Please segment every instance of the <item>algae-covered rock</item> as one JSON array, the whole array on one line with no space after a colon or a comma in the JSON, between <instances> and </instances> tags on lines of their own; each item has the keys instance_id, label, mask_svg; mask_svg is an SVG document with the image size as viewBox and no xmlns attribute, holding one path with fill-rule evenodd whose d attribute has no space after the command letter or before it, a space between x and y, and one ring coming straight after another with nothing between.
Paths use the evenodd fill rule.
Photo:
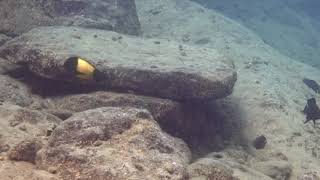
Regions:
<instances>
[{"instance_id":1,"label":"algae-covered rock","mask_svg":"<svg viewBox=\"0 0 320 180\"><path fill-rule=\"evenodd\" d=\"M111 30L117 32L135 35L140 34L140 24L138 19L134 0L93 0L89 1L83 0L10 0L2 0L0 3L0 32L12 36L18 35L38 26L58 25L77 26L91 28Z\"/></svg>"},{"instance_id":2,"label":"algae-covered rock","mask_svg":"<svg viewBox=\"0 0 320 180\"><path fill-rule=\"evenodd\" d=\"M15 79L8 76L0 75L0 103L7 102L11 102L9 103L14 104L25 107L29 106L34 102L36 98L35 97L31 92L29 88L24 84L20 82Z\"/></svg>"},{"instance_id":3,"label":"algae-covered rock","mask_svg":"<svg viewBox=\"0 0 320 180\"><path fill-rule=\"evenodd\" d=\"M42 169L48 169L54 167L59 175L65 179L73 179L77 178L86 179L162 179L166 178L171 179L182 179L186 176L186 172L185 168L190 160L190 153L186 144L179 139L174 138L163 132L153 119L150 113L147 110L124 107L104 107L77 113L59 125L53 132L49 140L49 145L38 152L37 166Z\"/></svg>"},{"instance_id":4,"label":"algae-covered rock","mask_svg":"<svg viewBox=\"0 0 320 180\"><path fill-rule=\"evenodd\" d=\"M31 110L13 105L5 104L0 106L0 152L8 152L9 150L16 149L15 151L23 152L24 147L28 147L21 144L29 144L27 143L21 143L24 141L29 142L30 139L41 141L46 140L44 139L47 135L47 130L59 124L61 121L60 119L50 114L35 110ZM26 158L21 153L17 153L13 159L25 160L27 159L29 161L28 157ZM24 149L30 149L29 147ZM33 147L38 147L37 145Z\"/></svg>"},{"instance_id":5,"label":"algae-covered rock","mask_svg":"<svg viewBox=\"0 0 320 180\"><path fill-rule=\"evenodd\" d=\"M126 90L131 90L140 94L172 99L179 100L204 100L220 98L224 97L230 94L236 79L236 74L233 65L230 61L213 49L206 49L189 46L180 45L174 42L162 41L158 44L153 40L149 40L121 35L113 32L71 27L45 27L35 29L9 42L0 49L0 57L14 63L18 63L28 67L35 73L41 76L53 79L64 80L71 80L70 73L63 66L67 58L71 56L79 56L85 58L104 74L104 78L99 82L105 86L103 87Z\"/></svg>"}]
</instances>

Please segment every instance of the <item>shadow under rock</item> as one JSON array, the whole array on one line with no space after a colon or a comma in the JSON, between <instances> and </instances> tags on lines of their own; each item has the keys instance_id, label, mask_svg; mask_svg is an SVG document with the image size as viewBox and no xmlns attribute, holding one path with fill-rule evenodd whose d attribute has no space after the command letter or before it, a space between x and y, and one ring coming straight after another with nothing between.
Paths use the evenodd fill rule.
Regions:
<instances>
[{"instance_id":1,"label":"shadow under rock","mask_svg":"<svg viewBox=\"0 0 320 180\"><path fill-rule=\"evenodd\" d=\"M245 117L244 112L239 104L239 100L231 95L223 99L200 104L188 104L185 108L192 110L192 112L198 112L194 109L201 109L205 112L203 117L199 116L193 117L187 114L188 118L191 121L190 124L185 125L186 130L181 133L184 133L177 136L185 140L190 147L193 153L193 159L196 159L210 153L214 152L221 151L226 148L233 145L238 146L242 146L247 149L249 142L245 135L244 136L243 128L245 125L244 119L239 117ZM183 112L191 112L187 110L186 110Z\"/></svg>"},{"instance_id":2,"label":"shadow under rock","mask_svg":"<svg viewBox=\"0 0 320 180\"><path fill-rule=\"evenodd\" d=\"M75 82L58 81L58 80L49 79L38 76L30 71L29 69L24 67L20 67L12 70L6 73L8 75L27 85L34 94L39 95L43 97L49 97L65 95L81 93L87 93L97 91L102 88L102 85L92 84L86 84Z\"/></svg>"}]
</instances>

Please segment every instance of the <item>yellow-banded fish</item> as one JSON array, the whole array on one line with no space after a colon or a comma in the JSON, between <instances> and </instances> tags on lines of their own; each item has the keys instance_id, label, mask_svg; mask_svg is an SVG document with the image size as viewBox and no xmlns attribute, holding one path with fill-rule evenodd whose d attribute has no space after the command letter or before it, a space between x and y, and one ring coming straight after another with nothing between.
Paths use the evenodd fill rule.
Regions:
<instances>
[{"instance_id":1,"label":"yellow-banded fish","mask_svg":"<svg viewBox=\"0 0 320 180\"><path fill-rule=\"evenodd\" d=\"M86 60L82 58L78 57L70 57L65 61L64 66L67 71L71 73L76 77L83 80L94 80L98 81L102 79L103 79L103 74L90 63Z\"/></svg>"}]
</instances>

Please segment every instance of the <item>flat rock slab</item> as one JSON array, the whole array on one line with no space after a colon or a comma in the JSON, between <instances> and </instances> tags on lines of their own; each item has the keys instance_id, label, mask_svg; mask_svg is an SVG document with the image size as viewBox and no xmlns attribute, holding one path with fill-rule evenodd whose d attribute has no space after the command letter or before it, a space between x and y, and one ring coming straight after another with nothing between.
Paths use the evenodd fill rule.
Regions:
<instances>
[{"instance_id":1,"label":"flat rock slab","mask_svg":"<svg viewBox=\"0 0 320 180\"><path fill-rule=\"evenodd\" d=\"M41 76L54 79L63 80L71 80L63 65L66 59L72 56L79 56L87 59L101 71L105 73L106 77L103 81L104 87L128 90L132 90L139 94L147 95L178 100L198 100L222 98L228 95L232 92L233 86L236 80L236 73L233 65L230 61L213 49L206 49L183 45L165 40L145 39L117 34L117 33L99 30L86 29L74 27L44 27L35 29L25 34L6 43L0 50L0 57L15 63L23 64L29 67L31 71Z\"/></svg>"}]
</instances>

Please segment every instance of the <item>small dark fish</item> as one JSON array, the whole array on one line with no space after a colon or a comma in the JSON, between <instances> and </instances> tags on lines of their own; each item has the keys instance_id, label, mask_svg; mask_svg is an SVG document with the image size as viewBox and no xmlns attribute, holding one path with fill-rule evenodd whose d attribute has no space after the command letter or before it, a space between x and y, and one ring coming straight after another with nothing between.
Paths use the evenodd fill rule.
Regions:
<instances>
[{"instance_id":1,"label":"small dark fish","mask_svg":"<svg viewBox=\"0 0 320 180\"><path fill-rule=\"evenodd\" d=\"M320 110L316 103L316 99L315 98L311 98L307 100L307 103L303 111L304 114L306 114L306 121L303 123L306 123L310 121L311 119L313 122L315 126L315 121L320 119Z\"/></svg>"},{"instance_id":2,"label":"small dark fish","mask_svg":"<svg viewBox=\"0 0 320 180\"><path fill-rule=\"evenodd\" d=\"M265 146L267 142L267 140L265 136L263 135L259 135L261 136L256 137L252 144L253 144L253 146L257 149L263 149Z\"/></svg>"},{"instance_id":3,"label":"small dark fish","mask_svg":"<svg viewBox=\"0 0 320 180\"><path fill-rule=\"evenodd\" d=\"M320 93L320 88L319 84L315 81L310 79L304 78L303 81L306 85L317 93Z\"/></svg>"}]
</instances>

